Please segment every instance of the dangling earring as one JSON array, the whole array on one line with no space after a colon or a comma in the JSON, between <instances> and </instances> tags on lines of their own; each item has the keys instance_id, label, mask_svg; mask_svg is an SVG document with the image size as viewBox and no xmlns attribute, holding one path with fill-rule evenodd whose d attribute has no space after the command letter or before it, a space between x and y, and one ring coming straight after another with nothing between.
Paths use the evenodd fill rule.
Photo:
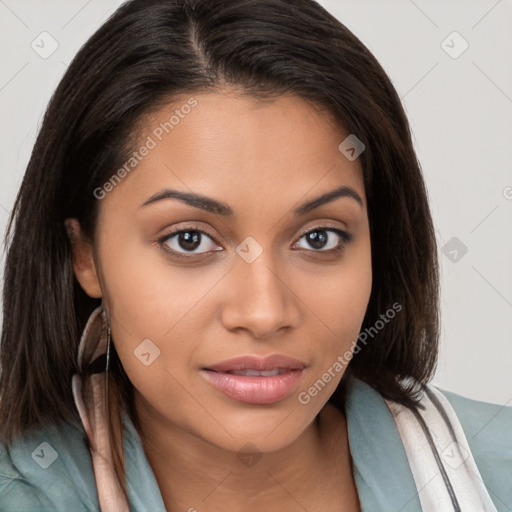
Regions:
<instances>
[{"instance_id":1,"label":"dangling earring","mask_svg":"<svg viewBox=\"0 0 512 512\"><path fill-rule=\"evenodd\" d=\"M102 314L106 320L107 343L106 344L106 361L105 365L106 385L106 394L108 395L110 377L109 370L110 357L111 337L111 331L110 320L107 312L103 305L103 301L101 305L102 309Z\"/></svg>"},{"instance_id":2,"label":"dangling earring","mask_svg":"<svg viewBox=\"0 0 512 512\"><path fill-rule=\"evenodd\" d=\"M78 348L78 364L79 372L72 377L72 388L74 399L88 439L100 507L101 511L114 510L121 512L130 512L126 496L114 470L111 448L109 438L109 426L107 406L108 378L111 339L110 322L103 303L93 311L86 324Z\"/></svg>"},{"instance_id":3,"label":"dangling earring","mask_svg":"<svg viewBox=\"0 0 512 512\"><path fill-rule=\"evenodd\" d=\"M78 373L74 374L72 380L72 389L76 406L88 437L92 438L92 431L94 427L91 423L95 417L95 411L105 404L99 388L104 386L104 380L99 381L97 377L101 375L104 379L107 367L107 353L109 337L109 325L103 303L91 313L82 333L78 348L77 362L78 368Z\"/></svg>"},{"instance_id":4,"label":"dangling earring","mask_svg":"<svg viewBox=\"0 0 512 512\"><path fill-rule=\"evenodd\" d=\"M89 318L82 334L78 349L78 362L79 374L83 376L89 374L100 373L107 370L110 350L110 323L103 303L92 312Z\"/></svg>"},{"instance_id":5,"label":"dangling earring","mask_svg":"<svg viewBox=\"0 0 512 512\"><path fill-rule=\"evenodd\" d=\"M102 309L102 313L104 316L106 320L107 339L106 356L106 364L105 369L106 373L108 373L109 367L110 353L111 339L111 331L110 320L107 312L102 303L101 305Z\"/></svg>"}]
</instances>

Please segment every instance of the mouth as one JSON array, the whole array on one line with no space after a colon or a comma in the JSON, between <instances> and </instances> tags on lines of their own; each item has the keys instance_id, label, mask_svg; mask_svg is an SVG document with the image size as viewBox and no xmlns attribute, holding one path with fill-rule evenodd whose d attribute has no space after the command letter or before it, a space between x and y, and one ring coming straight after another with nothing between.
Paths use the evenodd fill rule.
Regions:
<instances>
[{"instance_id":1,"label":"mouth","mask_svg":"<svg viewBox=\"0 0 512 512\"><path fill-rule=\"evenodd\" d=\"M252 404L270 404L282 400L295 391L301 379L306 363L300 360L280 354L274 354L266 357L247 355L227 360L201 369L201 374L216 390L237 401Z\"/></svg>"},{"instance_id":2,"label":"mouth","mask_svg":"<svg viewBox=\"0 0 512 512\"><path fill-rule=\"evenodd\" d=\"M228 371L224 372L205 369L200 370L202 375L213 388L226 396L239 402L250 404L272 404L280 401L292 394L297 388L299 384L303 373L303 369L293 369L277 368L273 370L261 371L250 369Z\"/></svg>"}]
</instances>

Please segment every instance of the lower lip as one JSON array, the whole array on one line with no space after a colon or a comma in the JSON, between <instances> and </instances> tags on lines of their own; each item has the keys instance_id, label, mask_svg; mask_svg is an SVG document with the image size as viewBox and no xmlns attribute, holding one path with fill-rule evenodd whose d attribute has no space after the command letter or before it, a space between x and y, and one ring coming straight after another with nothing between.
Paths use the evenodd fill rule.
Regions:
<instances>
[{"instance_id":1,"label":"lower lip","mask_svg":"<svg viewBox=\"0 0 512 512\"><path fill-rule=\"evenodd\" d=\"M303 370L296 369L279 375L268 377L234 375L229 373L206 370L201 371L202 375L216 388L228 396L241 402L255 404L269 404L274 403L284 398L293 392L297 387L301 377Z\"/></svg>"}]
</instances>

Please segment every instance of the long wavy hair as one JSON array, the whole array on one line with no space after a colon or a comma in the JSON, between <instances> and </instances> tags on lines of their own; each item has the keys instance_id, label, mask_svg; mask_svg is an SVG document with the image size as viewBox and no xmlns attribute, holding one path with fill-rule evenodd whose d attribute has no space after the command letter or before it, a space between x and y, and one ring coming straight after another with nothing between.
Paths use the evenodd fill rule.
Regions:
<instances>
[{"instance_id":1,"label":"long wavy hair","mask_svg":"<svg viewBox=\"0 0 512 512\"><path fill-rule=\"evenodd\" d=\"M123 4L83 45L60 82L49 103L8 223L5 242L7 252L4 279L0 366L0 439L9 443L30 428L57 423L63 419L76 421L77 415L70 384L77 367L77 347L85 321L100 301L87 297L74 276L72 247L64 226L65 218L77 218L87 237L94 238L99 204L93 190L105 183L133 151L136 123L180 95L214 91L227 84L252 97L261 98L292 94L314 104L332 116L347 133L355 133L367 148L360 156L367 198L372 257L373 286L362 329L370 329L395 302L403 308L369 343L359 344L346 372L365 381L386 398L405 403L413 401L416 388L432 379L438 355L438 267L436 241L423 175L412 144L410 128L399 97L385 71L361 41L314 0L132 0ZM133 419L133 388L114 350L111 359L110 403L127 406ZM115 407L110 407L110 432L116 472L124 483L124 465L120 419ZM342 400L343 379L330 400Z\"/></svg>"}]
</instances>

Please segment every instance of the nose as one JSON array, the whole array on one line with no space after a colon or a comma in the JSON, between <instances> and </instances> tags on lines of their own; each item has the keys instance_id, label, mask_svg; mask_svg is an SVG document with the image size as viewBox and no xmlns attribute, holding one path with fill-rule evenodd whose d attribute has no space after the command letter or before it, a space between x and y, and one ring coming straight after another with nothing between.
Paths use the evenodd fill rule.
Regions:
<instances>
[{"instance_id":1,"label":"nose","mask_svg":"<svg viewBox=\"0 0 512 512\"><path fill-rule=\"evenodd\" d=\"M270 258L265 257L265 250L254 262L248 263L240 258L236 263L236 268L230 273L229 290L229 299L225 302L221 312L221 320L225 328L230 331L248 331L253 338L264 339L272 336L277 333L297 327L300 317L299 298L293 290L289 273L285 274L273 265Z\"/></svg>"}]
</instances>

